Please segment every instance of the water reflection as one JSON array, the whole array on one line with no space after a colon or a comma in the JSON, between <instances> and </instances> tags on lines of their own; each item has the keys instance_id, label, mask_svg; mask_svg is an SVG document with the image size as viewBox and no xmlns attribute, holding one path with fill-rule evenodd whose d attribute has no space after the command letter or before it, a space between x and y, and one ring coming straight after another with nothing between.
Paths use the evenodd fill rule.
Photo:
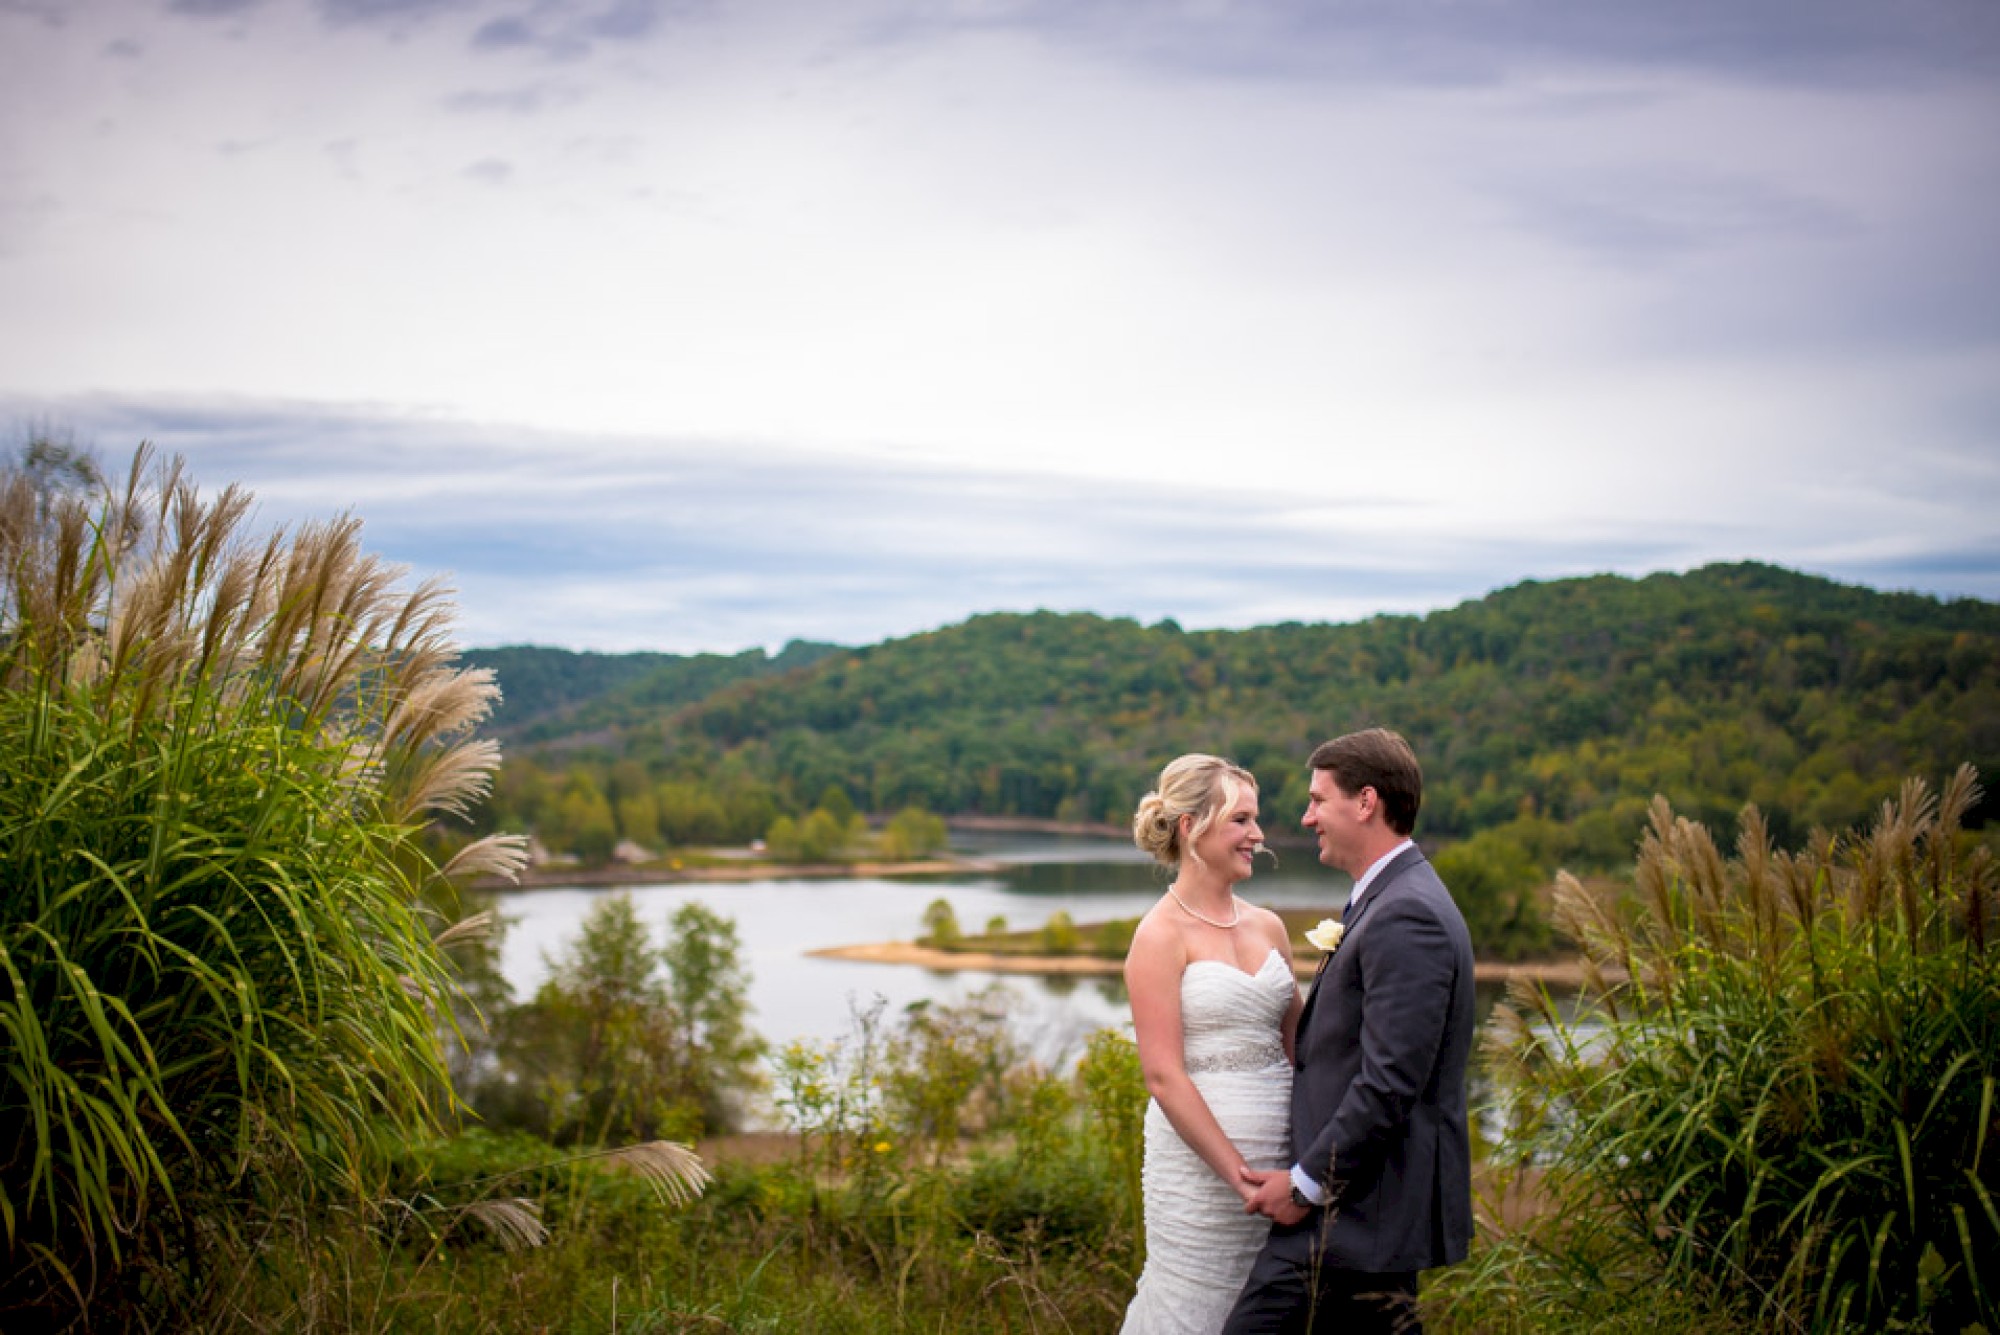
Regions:
<instances>
[{"instance_id":1,"label":"water reflection","mask_svg":"<svg viewBox=\"0 0 2000 1335\"><path fill-rule=\"evenodd\" d=\"M1040 862L1011 863L1001 870L922 879L854 878L631 886L623 889L545 888L502 894L499 907L510 923L502 944L501 969L519 997L527 997L548 977L550 959L569 949L591 904L613 893L629 893L643 921L661 933L670 914L693 899L735 922L752 979L749 998L757 1031L778 1046L795 1039L833 1040L848 1031L850 1003L883 998L892 1014L920 1001L955 1003L997 983L1019 1032L1036 1043L1036 1056L1053 1064L1076 1053L1094 1029L1127 1022L1122 988L1079 987L1077 978L934 971L907 966L812 958L807 952L826 947L912 939L921 934L925 905L943 897L969 931L998 916L1019 930L1040 927L1059 908L1081 921L1138 915L1158 897L1144 863L1100 851L1097 858L1068 867ZM1052 851L1045 842L1030 853L1045 857Z\"/></svg>"}]
</instances>

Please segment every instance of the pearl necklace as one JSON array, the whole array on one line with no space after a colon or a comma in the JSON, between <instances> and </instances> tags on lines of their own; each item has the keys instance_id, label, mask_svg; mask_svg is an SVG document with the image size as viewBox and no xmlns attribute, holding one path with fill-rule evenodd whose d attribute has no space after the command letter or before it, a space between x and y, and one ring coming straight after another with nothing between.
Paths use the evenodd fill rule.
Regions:
<instances>
[{"instance_id":1,"label":"pearl necklace","mask_svg":"<svg viewBox=\"0 0 2000 1335\"><path fill-rule=\"evenodd\" d=\"M1231 897L1232 915L1229 921L1225 922L1218 921L1195 910L1182 899L1171 884L1166 890L1177 904L1190 916L1208 925L1222 929L1233 929L1240 921L1240 904L1232 893Z\"/></svg>"}]
</instances>

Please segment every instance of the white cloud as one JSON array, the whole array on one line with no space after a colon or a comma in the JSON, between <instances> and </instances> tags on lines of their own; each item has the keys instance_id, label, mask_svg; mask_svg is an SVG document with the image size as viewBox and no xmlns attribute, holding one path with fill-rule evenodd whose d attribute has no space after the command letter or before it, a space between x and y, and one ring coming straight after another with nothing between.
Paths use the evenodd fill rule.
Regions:
<instances>
[{"instance_id":1,"label":"white cloud","mask_svg":"<svg viewBox=\"0 0 2000 1335\"><path fill-rule=\"evenodd\" d=\"M359 0L143 8L101 0L46 10L0 3L0 396L169 441L185 435L211 481L252 480L274 508L355 506L414 559L459 568L504 639L667 634L596 610L624 595L682 609L675 634L783 639L786 614L869 634L1040 598L1199 623L1429 606L1524 577L1752 555L1953 592L1993 592L1988 530L2000 454L1999 19L1975 0L1922 0L1892 24L1868 4L1643 6L1554 1L1470 7L1137 4L1106 0L941 7L880 0L747 7ZM531 515L572 554L541 574L509 564L435 511L443 497L500 528ZM759 514L804 528L789 566L764 567L755 534ZM676 560L652 565L628 509L684 531ZM1133 560L1119 544L1233 554L1211 566ZM1297 569L1274 547L1327 544ZM816 511L805 482L847 497Z\"/></svg>"}]
</instances>

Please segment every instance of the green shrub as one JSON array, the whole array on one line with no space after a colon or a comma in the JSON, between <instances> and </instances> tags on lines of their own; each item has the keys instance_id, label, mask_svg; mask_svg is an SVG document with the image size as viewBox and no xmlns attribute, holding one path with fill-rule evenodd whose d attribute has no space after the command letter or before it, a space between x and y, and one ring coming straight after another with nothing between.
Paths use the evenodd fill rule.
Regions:
<instances>
[{"instance_id":1,"label":"green shrub","mask_svg":"<svg viewBox=\"0 0 2000 1335\"><path fill-rule=\"evenodd\" d=\"M880 844L882 855L886 860L899 861L928 857L946 847L947 829L943 818L917 807L906 807L889 820L883 832Z\"/></svg>"},{"instance_id":2,"label":"green shrub","mask_svg":"<svg viewBox=\"0 0 2000 1335\"><path fill-rule=\"evenodd\" d=\"M781 815L771 823L766 836L766 846L771 857L777 860L810 863L827 861L846 851L865 827L865 822L857 815L845 819L838 817L824 807L817 807L800 820Z\"/></svg>"},{"instance_id":3,"label":"green shrub","mask_svg":"<svg viewBox=\"0 0 2000 1335\"><path fill-rule=\"evenodd\" d=\"M1122 959L1128 954L1139 918L1107 920L1096 927L1091 944L1092 953L1103 958Z\"/></svg>"},{"instance_id":4,"label":"green shrub","mask_svg":"<svg viewBox=\"0 0 2000 1335\"><path fill-rule=\"evenodd\" d=\"M771 858L781 861L798 861L800 854L800 836L797 822L790 815L780 815L769 826L766 836L766 848Z\"/></svg>"},{"instance_id":5,"label":"green shrub","mask_svg":"<svg viewBox=\"0 0 2000 1335\"><path fill-rule=\"evenodd\" d=\"M359 551L357 522L346 519L252 545L240 533L250 498L232 489L204 504L174 466L154 470L142 449L121 495L47 494L16 472L0 489L0 890L0 1214L7 1221L0 1303L64 1310L86 1302L107 1323L140 1297L188 1316L201 1299L203 1261L256 1216L369 1197L397 1145L431 1133L452 1101L435 1028L451 1011L453 985L423 899L445 874L518 866L516 842L489 838L438 869L419 835L433 814L457 812L482 791L498 753L465 735L495 694L487 675L452 668L447 605L435 584L398 594L394 571Z\"/></svg>"},{"instance_id":6,"label":"green shrub","mask_svg":"<svg viewBox=\"0 0 2000 1335\"><path fill-rule=\"evenodd\" d=\"M930 1147L933 1164L957 1151L962 1133L981 1131L1005 1118L1008 1075L1021 1061L1021 1052L1008 1026L1006 1014L990 989L953 1006L914 1002L886 1045L887 1069L881 1080L892 1127L910 1144Z\"/></svg>"},{"instance_id":7,"label":"green shrub","mask_svg":"<svg viewBox=\"0 0 2000 1335\"><path fill-rule=\"evenodd\" d=\"M2000 1326L2000 967L1994 859L1959 833L1959 819L1979 801L1969 766L1937 797L1913 779L1865 836L1814 836L1800 854L1774 852L1755 808L1745 810L1735 857L1725 860L1706 831L1656 803L1629 897L1565 880L1557 899L1561 927L1587 947L1597 976L1573 1019L1524 989L1492 1033L1532 1129L1522 1144L1547 1160L1559 1217L1597 1222L1596 1245L1617 1237L1649 1256L1664 1286L1711 1293L1764 1328L1877 1329L1904 1321L1956 1332L1975 1323Z\"/></svg>"},{"instance_id":8,"label":"green shrub","mask_svg":"<svg viewBox=\"0 0 2000 1335\"><path fill-rule=\"evenodd\" d=\"M1121 1186L1106 1171L1101 1159L1079 1146L1068 1153L1040 1161L1024 1161L1016 1156L980 1156L953 1195L967 1231L996 1239L1004 1245L1032 1244L1040 1247L1095 1248L1113 1232L1117 1219Z\"/></svg>"},{"instance_id":9,"label":"green shrub","mask_svg":"<svg viewBox=\"0 0 2000 1335\"><path fill-rule=\"evenodd\" d=\"M923 917L925 933L922 939L923 944L939 949L949 950L961 943L962 933L952 905L945 898L936 898L926 907Z\"/></svg>"},{"instance_id":10,"label":"green shrub","mask_svg":"<svg viewBox=\"0 0 2000 1335\"><path fill-rule=\"evenodd\" d=\"M1079 945L1079 934L1070 913L1058 909L1048 918L1040 932L1040 944L1044 954L1063 955L1074 953Z\"/></svg>"},{"instance_id":11,"label":"green shrub","mask_svg":"<svg viewBox=\"0 0 2000 1335\"><path fill-rule=\"evenodd\" d=\"M1438 851L1432 863L1464 915L1470 936L1482 958L1519 959L1546 953L1555 945L1554 933L1537 894L1549 879L1528 849L1503 831L1485 831Z\"/></svg>"},{"instance_id":12,"label":"green shrub","mask_svg":"<svg viewBox=\"0 0 2000 1335\"><path fill-rule=\"evenodd\" d=\"M1076 1075L1082 1087L1094 1141L1122 1187L1119 1198L1121 1222L1136 1233L1143 1215L1142 1175L1145 1115L1149 1099L1135 1042L1114 1029L1100 1029L1091 1035Z\"/></svg>"}]
</instances>

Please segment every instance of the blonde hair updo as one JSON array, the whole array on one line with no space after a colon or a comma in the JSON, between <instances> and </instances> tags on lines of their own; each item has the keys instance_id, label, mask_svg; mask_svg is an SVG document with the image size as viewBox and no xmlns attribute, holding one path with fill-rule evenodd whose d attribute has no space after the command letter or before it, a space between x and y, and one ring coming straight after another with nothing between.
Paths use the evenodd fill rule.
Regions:
<instances>
[{"instance_id":1,"label":"blonde hair updo","mask_svg":"<svg viewBox=\"0 0 2000 1335\"><path fill-rule=\"evenodd\" d=\"M1156 788L1141 799L1132 821L1134 843L1162 865L1178 866L1187 852L1186 846L1202 836L1221 810L1232 803L1240 785L1256 789L1256 778L1242 767L1212 755L1193 753L1176 758L1161 771ZM1180 822L1185 815L1195 818L1184 843L1181 835Z\"/></svg>"}]
</instances>

